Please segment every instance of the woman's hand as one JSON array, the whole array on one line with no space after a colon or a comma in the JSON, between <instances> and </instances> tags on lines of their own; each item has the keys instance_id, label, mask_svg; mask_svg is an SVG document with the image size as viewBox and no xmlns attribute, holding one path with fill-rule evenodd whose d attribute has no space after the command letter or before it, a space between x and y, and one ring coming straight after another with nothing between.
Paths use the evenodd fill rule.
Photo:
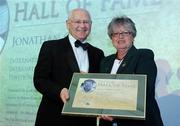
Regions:
<instances>
[{"instance_id":1,"label":"woman's hand","mask_svg":"<svg viewBox=\"0 0 180 126\"><path fill-rule=\"evenodd\" d=\"M113 121L113 117L105 115L100 116L100 120L101 119L108 121Z\"/></svg>"}]
</instances>

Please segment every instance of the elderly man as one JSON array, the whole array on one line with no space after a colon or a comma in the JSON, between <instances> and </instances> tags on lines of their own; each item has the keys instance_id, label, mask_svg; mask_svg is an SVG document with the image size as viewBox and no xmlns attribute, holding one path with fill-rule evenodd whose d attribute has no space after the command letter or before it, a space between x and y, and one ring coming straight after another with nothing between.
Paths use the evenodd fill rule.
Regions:
<instances>
[{"instance_id":1,"label":"elderly man","mask_svg":"<svg viewBox=\"0 0 180 126\"><path fill-rule=\"evenodd\" d=\"M104 55L103 51L93 46L86 42L88 35L90 34L92 21L90 15L87 10L81 9L73 9L70 13L66 22L67 27L69 34L64 38L57 40L53 40L44 42L41 48L38 59L37 64L35 68L34 75L34 85L37 90L42 94L42 99L38 111L35 126L75 126L73 125L81 126L96 126L96 118L82 117L77 117L65 116L61 115L63 104L69 99L68 89L72 76L74 72L84 72L95 73L99 72L100 62Z\"/></svg>"}]
</instances>

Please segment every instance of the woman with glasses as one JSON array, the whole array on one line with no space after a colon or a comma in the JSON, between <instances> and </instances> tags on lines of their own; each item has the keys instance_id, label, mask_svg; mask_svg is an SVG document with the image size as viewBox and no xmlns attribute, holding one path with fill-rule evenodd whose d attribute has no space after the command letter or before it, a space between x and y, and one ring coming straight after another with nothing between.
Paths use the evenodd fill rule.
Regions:
<instances>
[{"instance_id":1,"label":"woman with glasses","mask_svg":"<svg viewBox=\"0 0 180 126\"><path fill-rule=\"evenodd\" d=\"M146 116L145 120L119 119L104 115L105 116L101 116L100 125L101 126L110 126L114 125L119 126L163 126L163 124L157 102L156 103L155 96L155 83L157 72L157 68L154 59L154 54L152 50L148 49L137 49L134 45L134 39L136 36L136 30L135 23L129 18L125 16L121 16L123 17L116 17L112 19L108 26L108 34L111 40L113 45L116 49L117 50L116 54L113 54L103 59L101 63L101 70L99 70L103 73L120 74L143 74L147 75L147 84L146 105Z\"/></svg>"}]
</instances>

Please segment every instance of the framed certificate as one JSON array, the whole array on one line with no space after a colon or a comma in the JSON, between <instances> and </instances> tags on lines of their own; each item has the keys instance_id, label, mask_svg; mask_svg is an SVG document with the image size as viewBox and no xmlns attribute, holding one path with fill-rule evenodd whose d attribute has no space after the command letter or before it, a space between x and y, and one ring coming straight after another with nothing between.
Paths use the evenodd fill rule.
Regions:
<instances>
[{"instance_id":1,"label":"framed certificate","mask_svg":"<svg viewBox=\"0 0 180 126\"><path fill-rule=\"evenodd\" d=\"M70 96L69 100L65 103L63 107L62 114L66 115L85 116L95 116L106 115L111 116L115 118L124 118L141 119L145 119L146 101L146 79L147 79L146 75L132 74L110 74L88 73L87 74L81 73L74 73L72 79L69 89Z\"/></svg>"}]
</instances>

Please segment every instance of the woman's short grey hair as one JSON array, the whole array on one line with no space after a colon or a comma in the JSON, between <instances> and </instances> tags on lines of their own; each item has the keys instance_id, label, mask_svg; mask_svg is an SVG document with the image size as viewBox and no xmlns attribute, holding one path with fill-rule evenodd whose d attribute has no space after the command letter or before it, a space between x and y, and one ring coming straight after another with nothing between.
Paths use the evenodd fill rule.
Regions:
<instances>
[{"instance_id":1,"label":"woman's short grey hair","mask_svg":"<svg viewBox=\"0 0 180 126\"><path fill-rule=\"evenodd\" d=\"M111 21L108 26L108 34L111 39L112 37L112 35L114 31L113 32L113 28L119 25L125 26L126 29L127 27L128 32L131 32L133 37L136 37L136 33L137 33L136 29L135 24L129 17L125 16L120 16L122 17L114 17Z\"/></svg>"}]
</instances>

